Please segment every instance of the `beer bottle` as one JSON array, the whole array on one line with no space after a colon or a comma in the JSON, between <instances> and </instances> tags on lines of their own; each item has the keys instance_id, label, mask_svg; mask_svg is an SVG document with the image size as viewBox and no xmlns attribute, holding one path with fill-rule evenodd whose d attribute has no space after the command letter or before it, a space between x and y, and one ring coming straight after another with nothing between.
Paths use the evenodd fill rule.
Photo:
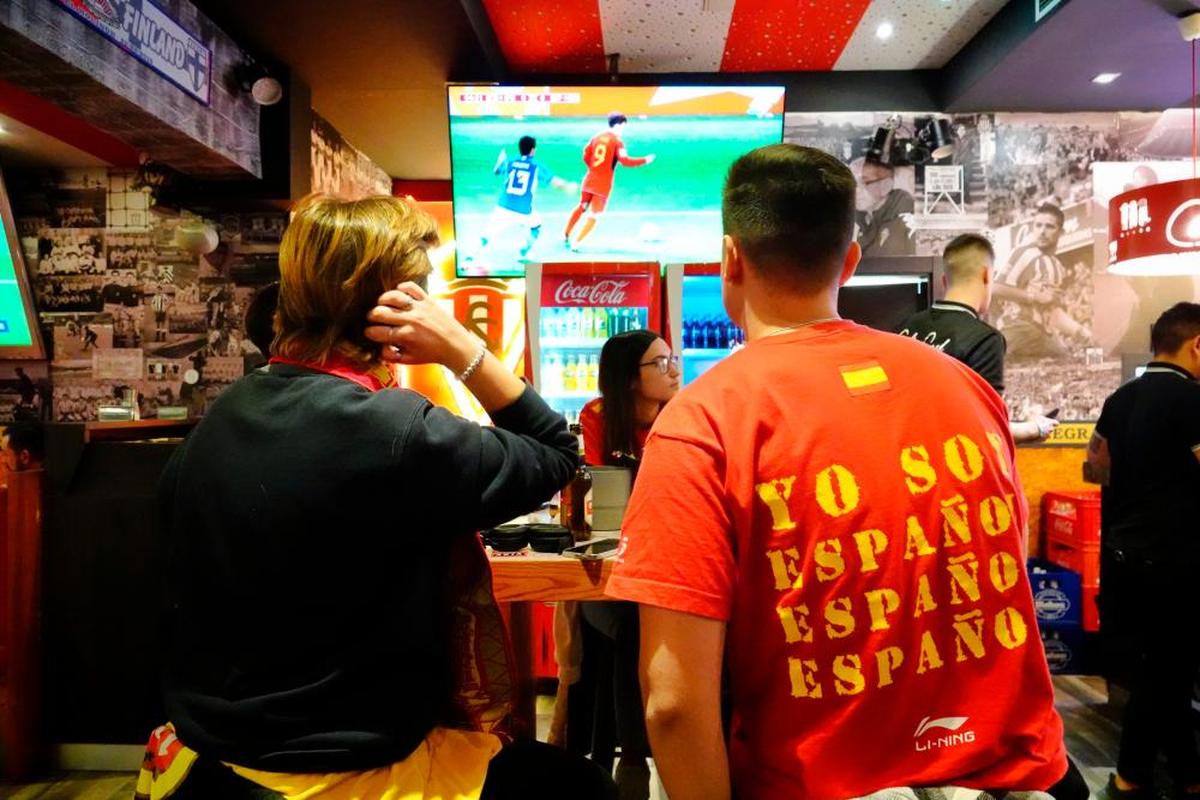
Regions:
<instances>
[{"instance_id":1,"label":"beer bottle","mask_svg":"<svg viewBox=\"0 0 1200 800\"><path fill-rule=\"evenodd\" d=\"M570 430L578 437L580 458L580 464L570 482L561 491L560 517L562 523L570 531L576 543L589 540L592 535L592 476L589 468L582 460L584 451L582 429L580 425L571 425Z\"/></svg>"}]
</instances>

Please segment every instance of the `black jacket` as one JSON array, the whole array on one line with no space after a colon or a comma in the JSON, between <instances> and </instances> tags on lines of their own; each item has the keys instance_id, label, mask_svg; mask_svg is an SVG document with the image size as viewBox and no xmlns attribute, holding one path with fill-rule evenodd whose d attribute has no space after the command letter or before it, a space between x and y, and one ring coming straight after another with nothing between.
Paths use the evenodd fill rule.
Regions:
<instances>
[{"instance_id":1,"label":"black jacket","mask_svg":"<svg viewBox=\"0 0 1200 800\"><path fill-rule=\"evenodd\" d=\"M1006 342L1002 333L981 319L975 309L957 302L937 301L928 309L915 314L907 320L898 332L927 343L965 364L989 383L1001 395L1004 389L1004 362L1006 351Z\"/></svg>"},{"instance_id":2,"label":"black jacket","mask_svg":"<svg viewBox=\"0 0 1200 800\"><path fill-rule=\"evenodd\" d=\"M169 548L170 638L164 688L167 712L182 741L203 755L254 768L284 772L352 771L385 765L406 758L441 718L450 694L446 581L449 542L537 507L570 479L577 462L576 441L563 422L531 389L493 417L496 428L481 427L438 408L413 391L391 389L373 393L340 377L274 364L241 379L224 392L167 465L159 489Z\"/></svg>"}]
</instances>

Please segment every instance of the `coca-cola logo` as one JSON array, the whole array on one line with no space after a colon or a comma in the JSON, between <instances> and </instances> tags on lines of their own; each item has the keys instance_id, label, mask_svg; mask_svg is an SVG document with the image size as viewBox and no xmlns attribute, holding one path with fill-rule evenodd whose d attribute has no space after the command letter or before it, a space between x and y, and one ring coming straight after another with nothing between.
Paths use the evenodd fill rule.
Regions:
<instances>
[{"instance_id":1,"label":"coca-cola logo","mask_svg":"<svg viewBox=\"0 0 1200 800\"><path fill-rule=\"evenodd\" d=\"M1069 502L1056 500L1052 500L1050 504L1050 513L1054 515L1075 519L1077 515L1075 505Z\"/></svg>"},{"instance_id":2,"label":"coca-cola logo","mask_svg":"<svg viewBox=\"0 0 1200 800\"><path fill-rule=\"evenodd\" d=\"M568 278L559 284L555 292L554 299L556 303L591 306L617 306L625 304L626 290L631 282L627 280L621 281L610 279L599 280L589 284L578 285Z\"/></svg>"}]
</instances>

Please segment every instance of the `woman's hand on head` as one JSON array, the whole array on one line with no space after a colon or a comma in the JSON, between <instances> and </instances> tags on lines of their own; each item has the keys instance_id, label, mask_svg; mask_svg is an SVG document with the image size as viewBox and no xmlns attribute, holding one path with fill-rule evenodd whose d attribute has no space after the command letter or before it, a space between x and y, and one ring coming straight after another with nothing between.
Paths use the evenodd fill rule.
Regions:
<instances>
[{"instance_id":1,"label":"woman's hand on head","mask_svg":"<svg viewBox=\"0 0 1200 800\"><path fill-rule=\"evenodd\" d=\"M382 358L393 363L412 364L436 363L446 366L457 374L465 370L478 353L482 344L414 282L406 282L381 295L376 305L368 314L365 332L369 339L382 345Z\"/></svg>"}]
</instances>

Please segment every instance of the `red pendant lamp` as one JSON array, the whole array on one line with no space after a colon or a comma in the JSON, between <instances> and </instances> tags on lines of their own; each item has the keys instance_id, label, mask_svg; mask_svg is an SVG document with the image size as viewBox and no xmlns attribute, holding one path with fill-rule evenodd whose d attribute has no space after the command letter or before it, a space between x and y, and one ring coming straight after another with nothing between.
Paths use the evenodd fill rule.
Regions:
<instances>
[{"instance_id":1,"label":"red pendant lamp","mask_svg":"<svg viewBox=\"0 0 1200 800\"><path fill-rule=\"evenodd\" d=\"M1200 181L1197 177L1196 39L1200 37L1200 11L1180 19L1180 30L1185 40L1190 42L1190 61L1192 81L1192 178L1155 184L1125 192L1112 198L1109 205L1109 273L1130 276L1163 276L1200 274Z\"/></svg>"}]
</instances>

